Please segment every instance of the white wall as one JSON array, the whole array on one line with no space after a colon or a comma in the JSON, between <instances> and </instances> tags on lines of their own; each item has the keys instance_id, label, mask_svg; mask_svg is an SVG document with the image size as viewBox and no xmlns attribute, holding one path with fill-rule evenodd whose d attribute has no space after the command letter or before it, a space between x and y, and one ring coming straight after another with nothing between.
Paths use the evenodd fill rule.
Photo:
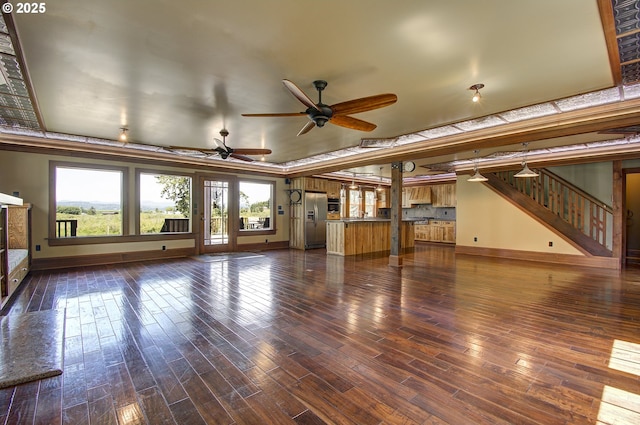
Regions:
<instances>
[{"instance_id":1,"label":"white wall","mask_svg":"<svg viewBox=\"0 0 640 425\"><path fill-rule=\"evenodd\" d=\"M457 180L456 245L485 248L579 255L583 254L543 225L538 222L483 184L475 182L467 182L468 175L460 175ZM553 242L553 246L549 247L549 241Z\"/></svg>"},{"instance_id":2,"label":"white wall","mask_svg":"<svg viewBox=\"0 0 640 425\"><path fill-rule=\"evenodd\" d=\"M90 164L105 164L129 167L129 209L131 234L134 226L133 218L134 210L133 201L135 194L135 168L174 171L195 174L194 169L100 160L7 151L0 150L0 193L11 194L17 190L26 203L32 203L32 232L33 258L48 258L155 250L164 245L169 249L190 248L195 246L194 239L180 239L83 245L61 246L49 246L47 242L48 232L49 197L49 160ZM274 215L277 232L275 235L245 236L238 237L238 244L263 243L266 237L270 243L289 240L289 203L284 179L269 177L264 177L265 180L276 181L276 190L274 204L275 211ZM285 215L277 215L277 209L279 205L283 207ZM35 252L35 245L41 245L41 251ZM255 176L238 176L254 179L262 179ZM210 173L223 174L213 170Z\"/></svg>"}]
</instances>

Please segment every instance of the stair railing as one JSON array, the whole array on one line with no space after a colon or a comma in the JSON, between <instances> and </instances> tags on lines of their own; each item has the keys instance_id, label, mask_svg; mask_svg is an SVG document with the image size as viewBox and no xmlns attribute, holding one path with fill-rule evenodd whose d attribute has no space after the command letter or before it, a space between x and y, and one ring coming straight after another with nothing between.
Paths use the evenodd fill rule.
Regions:
<instances>
[{"instance_id":1,"label":"stair railing","mask_svg":"<svg viewBox=\"0 0 640 425\"><path fill-rule=\"evenodd\" d=\"M538 169L539 176L531 178L518 178L514 177L517 171L506 171L496 172L495 175L523 194L528 196L542 206L546 208L583 233L609 249L611 249L611 242L608 232L611 227L613 216L612 207L595 198L569 182L547 170Z\"/></svg>"}]
</instances>

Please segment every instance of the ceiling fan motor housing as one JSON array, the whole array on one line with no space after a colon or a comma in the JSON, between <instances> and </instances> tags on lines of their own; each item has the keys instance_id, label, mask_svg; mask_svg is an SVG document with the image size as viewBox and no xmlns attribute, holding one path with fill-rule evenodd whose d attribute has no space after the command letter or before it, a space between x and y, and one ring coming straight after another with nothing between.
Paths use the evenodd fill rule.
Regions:
<instances>
[{"instance_id":1,"label":"ceiling fan motor housing","mask_svg":"<svg viewBox=\"0 0 640 425\"><path fill-rule=\"evenodd\" d=\"M312 108L308 108L305 112L312 121L319 127L323 127L325 123L329 121L332 117L333 113L332 109L327 105L321 104L317 104L318 109Z\"/></svg>"}]
</instances>

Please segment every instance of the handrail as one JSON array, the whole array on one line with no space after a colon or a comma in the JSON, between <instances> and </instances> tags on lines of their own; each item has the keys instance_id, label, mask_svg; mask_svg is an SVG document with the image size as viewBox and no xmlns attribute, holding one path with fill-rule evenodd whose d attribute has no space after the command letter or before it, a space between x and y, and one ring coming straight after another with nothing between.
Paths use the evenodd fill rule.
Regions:
<instances>
[{"instance_id":1,"label":"handrail","mask_svg":"<svg viewBox=\"0 0 640 425\"><path fill-rule=\"evenodd\" d=\"M547 170L538 170L539 176L531 178L515 178L515 171L506 171L496 172L495 175L521 193L524 194L568 223L603 246L609 249L610 241L607 233L613 218L613 211L612 207L590 195L566 180Z\"/></svg>"},{"instance_id":2,"label":"handrail","mask_svg":"<svg viewBox=\"0 0 640 425\"><path fill-rule=\"evenodd\" d=\"M609 213L613 214L613 208L609 205L586 192L572 183L557 175L545 169L537 169L538 173L549 176L554 179L560 182L564 185L570 187L572 190L588 200L603 207Z\"/></svg>"}]
</instances>

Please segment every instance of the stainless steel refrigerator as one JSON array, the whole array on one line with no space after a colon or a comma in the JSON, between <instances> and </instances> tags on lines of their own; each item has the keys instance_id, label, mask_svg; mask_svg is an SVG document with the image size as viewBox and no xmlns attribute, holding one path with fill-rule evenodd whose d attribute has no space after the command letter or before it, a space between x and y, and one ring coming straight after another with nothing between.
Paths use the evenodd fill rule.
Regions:
<instances>
[{"instance_id":1,"label":"stainless steel refrigerator","mask_svg":"<svg viewBox=\"0 0 640 425\"><path fill-rule=\"evenodd\" d=\"M324 193L318 193L306 192L304 201L305 221L305 249L316 248L321 248L326 246L326 237L327 201L327 195Z\"/></svg>"}]
</instances>

